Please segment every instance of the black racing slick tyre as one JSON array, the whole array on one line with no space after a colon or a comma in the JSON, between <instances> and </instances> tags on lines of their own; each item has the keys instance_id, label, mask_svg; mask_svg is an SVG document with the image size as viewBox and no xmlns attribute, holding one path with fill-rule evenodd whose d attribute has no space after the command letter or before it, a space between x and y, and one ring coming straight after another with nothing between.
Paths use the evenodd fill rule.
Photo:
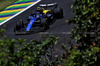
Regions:
<instances>
[{"instance_id":1,"label":"black racing slick tyre","mask_svg":"<svg viewBox=\"0 0 100 66\"><path fill-rule=\"evenodd\" d=\"M44 17L41 21L41 25L43 29L44 30L48 28L49 28L49 26L46 19Z\"/></svg>"},{"instance_id":2,"label":"black racing slick tyre","mask_svg":"<svg viewBox=\"0 0 100 66\"><path fill-rule=\"evenodd\" d=\"M57 18L62 18L63 16L63 9L61 8L56 8L54 11L54 17Z\"/></svg>"},{"instance_id":3,"label":"black racing slick tyre","mask_svg":"<svg viewBox=\"0 0 100 66\"><path fill-rule=\"evenodd\" d=\"M31 16L34 16L35 14L34 10L32 13L31 11Z\"/></svg>"},{"instance_id":4,"label":"black racing slick tyre","mask_svg":"<svg viewBox=\"0 0 100 66\"><path fill-rule=\"evenodd\" d=\"M24 24L22 20L18 21L16 24L16 28L15 26L16 30L19 30L24 27Z\"/></svg>"}]
</instances>

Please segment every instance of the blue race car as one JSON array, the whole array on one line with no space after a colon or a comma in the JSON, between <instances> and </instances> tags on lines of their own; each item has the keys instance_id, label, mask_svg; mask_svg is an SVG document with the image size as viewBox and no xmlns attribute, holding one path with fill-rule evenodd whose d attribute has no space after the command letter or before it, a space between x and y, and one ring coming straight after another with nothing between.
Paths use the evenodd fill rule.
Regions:
<instances>
[{"instance_id":1,"label":"blue race car","mask_svg":"<svg viewBox=\"0 0 100 66\"><path fill-rule=\"evenodd\" d=\"M15 27L14 28L15 35L16 34L24 34L28 33L35 32L43 31L49 28L50 24L54 22L55 20L55 19L64 17L63 16L63 12L62 8L57 8L57 3L53 3L51 4L40 4L40 7L37 7L37 10L34 12L32 12L31 17L30 15L27 19L28 22L25 22L24 24L23 20L21 20L18 22L17 22ZM55 6L52 10L48 9L47 8L47 7L51 7L54 6ZM42 8L45 7L46 7L46 8L47 9Z\"/></svg>"}]
</instances>

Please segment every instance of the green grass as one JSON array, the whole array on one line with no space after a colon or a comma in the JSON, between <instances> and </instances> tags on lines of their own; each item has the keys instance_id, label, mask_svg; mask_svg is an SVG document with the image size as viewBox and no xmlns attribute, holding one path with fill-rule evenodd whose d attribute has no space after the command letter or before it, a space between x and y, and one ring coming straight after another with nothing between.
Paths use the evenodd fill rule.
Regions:
<instances>
[{"instance_id":1,"label":"green grass","mask_svg":"<svg viewBox=\"0 0 100 66\"><path fill-rule=\"evenodd\" d=\"M0 11L4 10L6 7L12 4L17 1L19 0L0 0Z\"/></svg>"}]
</instances>

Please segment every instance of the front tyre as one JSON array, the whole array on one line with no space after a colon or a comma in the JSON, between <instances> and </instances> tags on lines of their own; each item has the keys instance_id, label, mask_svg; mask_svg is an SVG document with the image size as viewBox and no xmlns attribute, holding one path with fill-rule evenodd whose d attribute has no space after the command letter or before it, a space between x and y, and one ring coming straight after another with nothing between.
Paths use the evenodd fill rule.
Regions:
<instances>
[{"instance_id":1,"label":"front tyre","mask_svg":"<svg viewBox=\"0 0 100 66\"><path fill-rule=\"evenodd\" d=\"M44 18L42 19L41 20L41 25L43 29L44 30L48 28L49 28L49 26L46 19Z\"/></svg>"},{"instance_id":2,"label":"front tyre","mask_svg":"<svg viewBox=\"0 0 100 66\"><path fill-rule=\"evenodd\" d=\"M32 13L31 11L31 16L34 16L35 14L34 10Z\"/></svg>"},{"instance_id":3,"label":"front tyre","mask_svg":"<svg viewBox=\"0 0 100 66\"><path fill-rule=\"evenodd\" d=\"M14 30L17 29L15 30L19 30L24 27L24 24L22 20L21 20L17 22Z\"/></svg>"}]
</instances>

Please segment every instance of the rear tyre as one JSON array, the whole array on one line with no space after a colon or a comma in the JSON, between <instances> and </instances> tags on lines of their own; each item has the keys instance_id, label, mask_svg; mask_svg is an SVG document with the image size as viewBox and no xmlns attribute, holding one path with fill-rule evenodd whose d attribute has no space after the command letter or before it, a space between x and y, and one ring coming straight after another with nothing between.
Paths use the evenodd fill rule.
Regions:
<instances>
[{"instance_id":1,"label":"rear tyre","mask_svg":"<svg viewBox=\"0 0 100 66\"><path fill-rule=\"evenodd\" d=\"M56 8L54 11L54 17L57 18L62 18L63 16L63 9L61 8Z\"/></svg>"}]
</instances>

